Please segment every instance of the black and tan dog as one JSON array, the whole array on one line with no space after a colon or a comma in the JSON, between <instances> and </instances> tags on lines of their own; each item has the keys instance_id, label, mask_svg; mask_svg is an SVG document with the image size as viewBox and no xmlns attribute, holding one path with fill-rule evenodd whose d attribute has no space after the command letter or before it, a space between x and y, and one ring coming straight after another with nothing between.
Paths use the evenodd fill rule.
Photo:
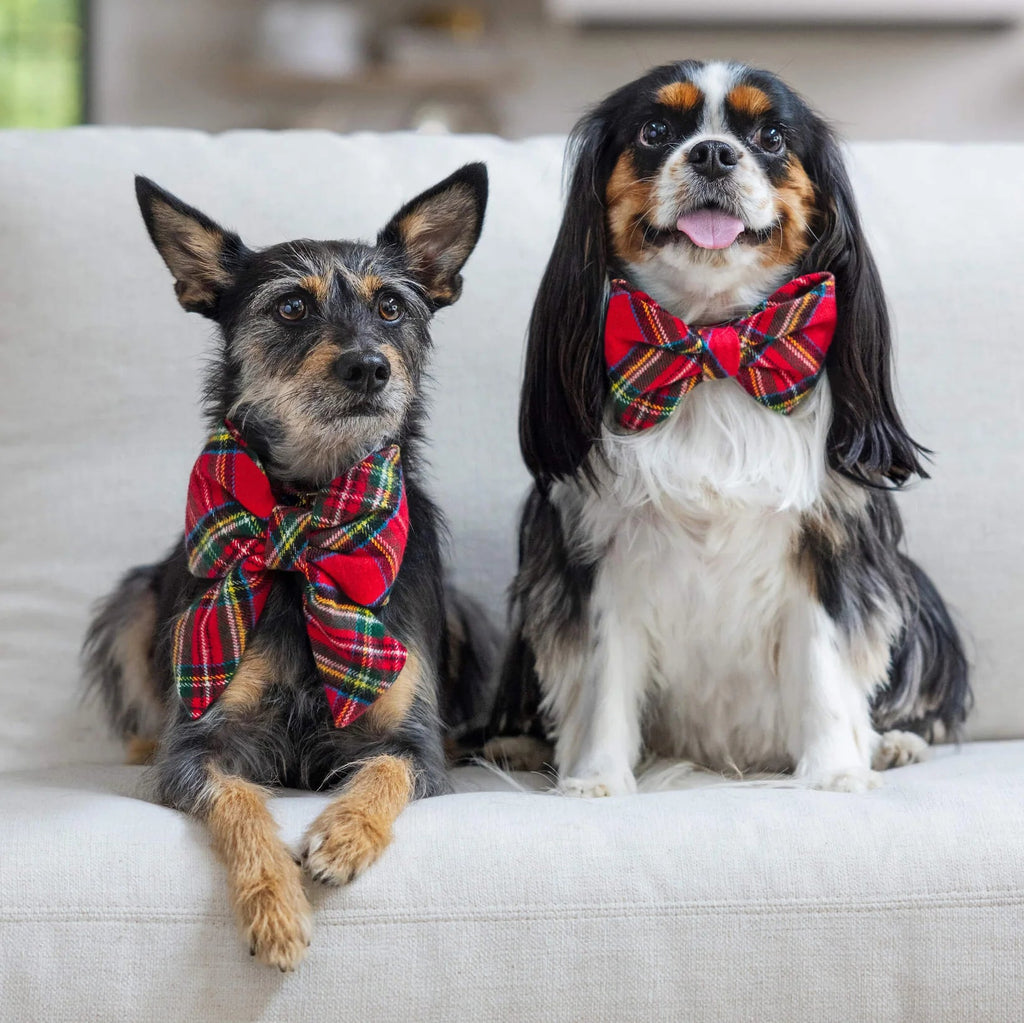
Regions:
<instances>
[{"instance_id":1,"label":"black and tan dog","mask_svg":"<svg viewBox=\"0 0 1024 1023\"><path fill-rule=\"evenodd\" d=\"M162 563L133 569L103 603L85 643L87 681L102 693L112 724L138 759L153 751L160 799L206 822L228 870L234 906L253 953L266 963L292 970L303 957L310 940L310 907L302 884L302 867L319 882L345 884L376 859L390 840L392 823L411 799L448 792L441 716L466 718L472 678L486 676L486 657L466 639L472 612L444 592L438 511L420 486L422 382L433 312L460 297L462 268L479 238L488 192L485 166L469 164L404 206L381 231L376 243L293 241L258 251L144 178L137 179L137 196L150 236L173 275L180 305L215 320L223 340L205 385L206 413L215 430L228 420L262 467L275 495L294 495L321 489L362 459L393 444L400 448L410 529L403 559L386 605L374 610L386 630L408 652L401 673L356 721L336 728L303 618L303 580L296 572L272 572L269 595L230 682L198 717L180 699L174 676L174 625L211 582L192 576L183 540ZM306 832L299 862L284 845L266 805L266 785L317 789L344 786Z\"/></svg>"}]
</instances>

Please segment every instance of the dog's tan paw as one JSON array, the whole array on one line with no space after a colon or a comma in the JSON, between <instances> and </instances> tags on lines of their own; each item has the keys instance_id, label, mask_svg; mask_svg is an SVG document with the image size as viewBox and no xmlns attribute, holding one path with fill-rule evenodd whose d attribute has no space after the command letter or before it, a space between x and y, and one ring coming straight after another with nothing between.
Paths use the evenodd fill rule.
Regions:
<instances>
[{"instance_id":1,"label":"dog's tan paw","mask_svg":"<svg viewBox=\"0 0 1024 1023\"><path fill-rule=\"evenodd\" d=\"M302 865L314 880L328 885L345 885L353 880L376 860L391 841L391 822L367 813L360 805L346 805L345 797L341 797L318 817L309 828L304 839L301 856Z\"/></svg>"},{"instance_id":2,"label":"dog's tan paw","mask_svg":"<svg viewBox=\"0 0 1024 1023\"><path fill-rule=\"evenodd\" d=\"M304 958L311 939L312 926L310 905L302 885L302 877L298 865L289 858L286 865L282 863L273 872L268 871L237 894L236 908L251 954L267 965L277 967L283 972L293 971Z\"/></svg>"},{"instance_id":3,"label":"dog's tan paw","mask_svg":"<svg viewBox=\"0 0 1024 1023\"><path fill-rule=\"evenodd\" d=\"M412 796L413 776L409 763L396 756L384 755L365 762L341 793L310 825L302 844L301 863L313 879L326 884L343 885L350 882L375 861L391 841L393 822Z\"/></svg>"},{"instance_id":4,"label":"dog's tan paw","mask_svg":"<svg viewBox=\"0 0 1024 1023\"><path fill-rule=\"evenodd\" d=\"M507 771L540 771L545 765L553 762L553 748L551 744L530 736L501 736L489 740L482 749L483 757Z\"/></svg>"}]
</instances>

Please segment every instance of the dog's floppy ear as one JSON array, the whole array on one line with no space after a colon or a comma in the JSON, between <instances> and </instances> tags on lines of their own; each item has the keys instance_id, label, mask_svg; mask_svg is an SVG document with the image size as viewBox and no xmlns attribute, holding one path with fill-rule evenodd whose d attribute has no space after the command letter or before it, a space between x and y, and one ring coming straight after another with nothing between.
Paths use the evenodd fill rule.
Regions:
<instances>
[{"instance_id":1,"label":"dog's floppy ear","mask_svg":"<svg viewBox=\"0 0 1024 1023\"><path fill-rule=\"evenodd\" d=\"M841 149L829 126L818 120L814 140L804 164L824 208L816 239L803 261L804 272L830 271L836 279L838 322L826 363L835 408L828 443L830 463L837 471L857 481L874 485L903 485L912 475L927 476L920 459L929 452L910 437L895 405L892 383L892 341L890 320L878 270L864 236Z\"/></svg>"},{"instance_id":2,"label":"dog's floppy ear","mask_svg":"<svg viewBox=\"0 0 1024 1023\"><path fill-rule=\"evenodd\" d=\"M572 131L567 148L568 183L565 212L535 300L529 325L519 420L520 445L525 463L542 488L555 479L575 474L599 434L607 386L604 369L602 336L606 302L608 266L604 193L610 171L607 134L603 118L596 113L584 117Z\"/></svg>"},{"instance_id":3,"label":"dog's floppy ear","mask_svg":"<svg viewBox=\"0 0 1024 1023\"><path fill-rule=\"evenodd\" d=\"M175 292L182 307L215 319L220 297L231 283L245 249L237 235L222 228L201 212L189 206L145 177L137 176L135 180L136 194L141 212L151 239L175 279Z\"/></svg>"},{"instance_id":4,"label":"dog's floppy ear","mask_svg":"<svg viewBox=\"0 0 1024 1023\"><path fill-rule=\"evenodd\" d=\"M488 176L485 164L477 162L466 165L404 205L379 234L378 245L398 245L403 251L411 272L423 287L434 309L452 304L458 299L462 288L461 269L476 245L482 228L488 193Z\"/></svg>"}]
</instances>

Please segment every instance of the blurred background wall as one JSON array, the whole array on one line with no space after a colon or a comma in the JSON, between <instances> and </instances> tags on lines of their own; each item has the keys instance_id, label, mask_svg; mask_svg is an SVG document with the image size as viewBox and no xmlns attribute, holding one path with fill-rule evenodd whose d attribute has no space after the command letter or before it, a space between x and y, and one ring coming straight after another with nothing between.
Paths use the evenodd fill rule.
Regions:
<instances>
[{"instance_id":1,"label":"blurred background wall","mask_svg":"<svg viewBox=\"0 0 1024 1023\"><path fill-rule=\"evenodd\" d=\"M31 74L13 71L25 63L27 21L45 19L64 25L49 38L51 51L86 54L80 80L88 82L86 118L99 123L182 126L218 130L239 127L495 131L511 137L566 130L586 106L651 65L684 57L740 59L779 72L852 138L1024 139L1024 0L588 0L469 0L435 3L397 0L49 0L0 0L0 120L16 124L9 96L34 93ZM61 82L60 114L23 113L21 124L74 120L85 106L66 94L80 81L53 59L36 63Z\"/></svg>"}]
</instances>

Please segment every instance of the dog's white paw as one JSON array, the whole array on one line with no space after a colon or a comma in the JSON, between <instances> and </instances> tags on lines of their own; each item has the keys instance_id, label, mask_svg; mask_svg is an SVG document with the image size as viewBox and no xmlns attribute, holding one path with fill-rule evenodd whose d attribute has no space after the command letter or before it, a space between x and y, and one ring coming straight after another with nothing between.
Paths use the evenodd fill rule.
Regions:
<instances>
[{"instance_id":1,"label":"dog's white paw","mask_svg":"<svg viewBox=\"0 0 1024 1023\"><path fill-rule=\"evenodd\" d=\"M894 730L882 734L872 759L872 767L877 771L900 767L927 759L929 752L929 746L925 739L914 733Z\"/></svg>"},{"instance_id":2,"label":"dog's white paw","mask_svg":"<svg viewBox=\"0 0 1024 1023\"><path fill-rule=\"evenodd\" d=\"M564 777L559 781L558 790L561 794L581 798L601 798L628 795L636 792L637 787L635 778L631 770L625 771Z\"/></svg>"},{"instance_id":3,"label":"dog's white paw","mask_svg":"<svg viewBox=\"0 0 1024 1023\"><path fill-rule=\"evenodd\" d=\"M881 787L883 780L881 774L876 771L865 768L856 767L839 771L824 773L806 778L807 783L810 787L818 790L849 793L863 793Z\"/></svg>"}]
</instances>

